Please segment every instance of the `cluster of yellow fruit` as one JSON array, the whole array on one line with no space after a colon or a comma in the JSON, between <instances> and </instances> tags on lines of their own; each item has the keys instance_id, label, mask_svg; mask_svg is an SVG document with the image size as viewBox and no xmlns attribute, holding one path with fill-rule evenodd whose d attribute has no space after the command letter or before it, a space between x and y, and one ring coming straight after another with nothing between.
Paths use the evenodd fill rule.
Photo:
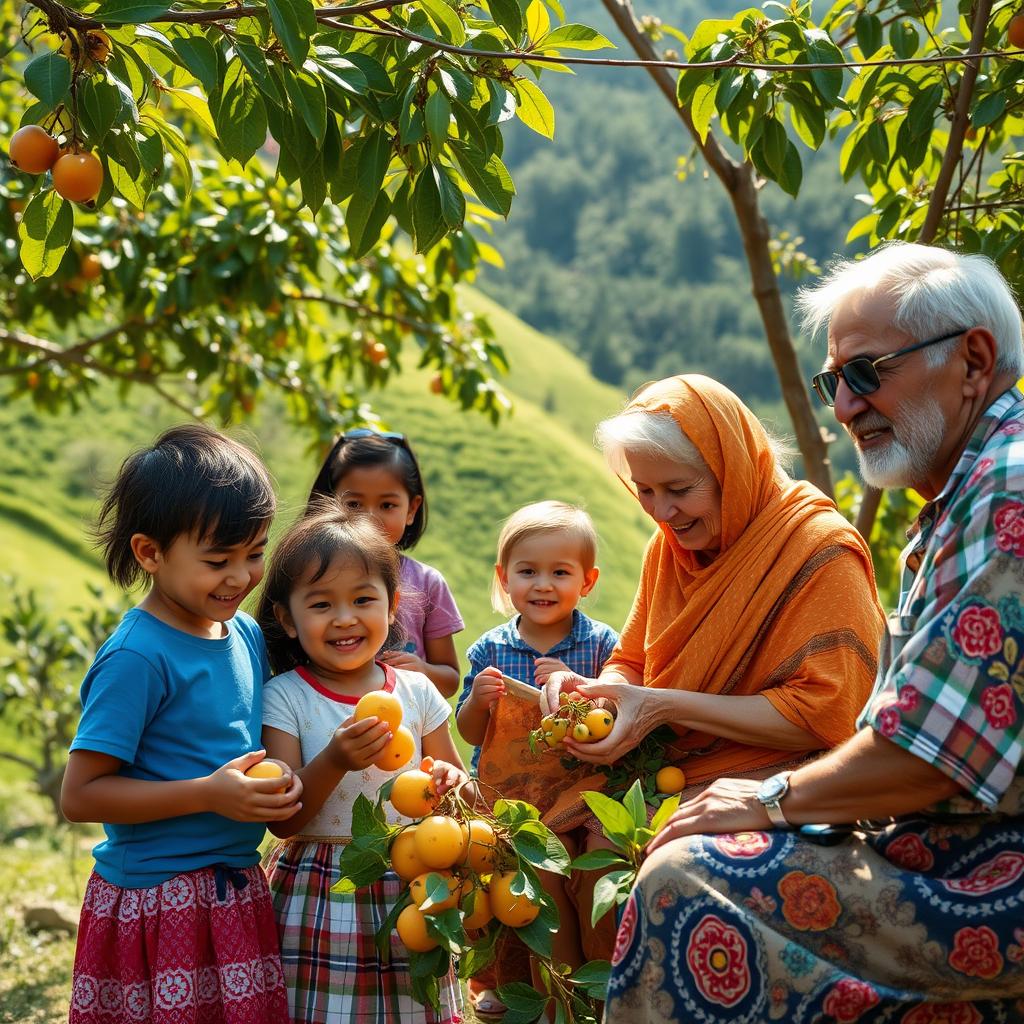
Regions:
<instances>
[{"instance_id":1,"label":"cluster of yellow fruit","mask_svg":"<svg viewBox=\"0 0 1024 1024\"><path fill-rule=\"evenodd\" d=\"M402 829L390 844L389 857L392 868L408 886L411 903L400 912L395 927L404 944L411 952L424 953L436 948L441 942L428 932L427 917L458 907L463 911L462 927L467 931L479 931L494 919L516 929L530 924L540 913L540 906L523 894L514 895L510 889L518 871L500 869L515 856L488 818L465 815L461 819L449 814L434 813L439 799L430 771L434 760L425 757L418 769L408 770L395 777L389 799L396 812L418 821Z\"/></svg>"},{"instance_id":2,"label":"cluster of yellow fruit","mask_svg":"<svg viewBox=\"0 0 1024 1024\"><path fill-rule=\"evenodd\" d=\"M579 743L592 743L603 739L611 733L615 720L613 714L607 709L597 707L594 701L574 692L559 694L559 711L542 718L540 728L531 732L531 743L538 744L542 741L552 749L568 737Z\"/></svg>"},{"instance_id":3,"label":"cluster of yellow fruit","mask_svg":"<svg viewBox=\"0 0 1024 1024\"><path fill-rule=\"evenodd\" d=\"M62 148L55 137L38 125L25 125L12 136L9 152L11 162L20 170L29 174L51 173L55 191L64 198L71 201L86 203L96 199L102 187L104 174L100 160L92 153L78 151L77 147Z\"/></svg>"},{"instance_id":4,"label":"cluster of yellow fruit","mask_svg":"<svg viewBox=\"0 0 1024 1024\"><path fill-rule=\"evenodd\" d=\"M374 761L374 765L383 771L392 772L401 768L410 761L415 751L415 741L411 732L401 724L403 715L401 703L393 693L383 690L375 690L364 695L358 702L352 720L357 721L370 717L375 717L389 725L392 733L392 738Z\"/></svg>"}]
</instances>

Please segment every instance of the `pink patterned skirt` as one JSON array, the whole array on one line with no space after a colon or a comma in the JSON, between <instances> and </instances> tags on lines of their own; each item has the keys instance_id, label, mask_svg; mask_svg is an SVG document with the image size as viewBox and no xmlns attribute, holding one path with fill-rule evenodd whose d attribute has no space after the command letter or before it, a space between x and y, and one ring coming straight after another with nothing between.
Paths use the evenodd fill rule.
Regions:
<instances>
[{"instance_id":1,"label":"pink patterned skirt","mask_svg":"<svg viewBox=\"0 0 1024 1024\"><path fill-rule=\"evenodd\" d=\"M272 905L264 873L258 865L246 869L212 867L181 874L148 889L127 889L112 885L93 872L85 893L73 977L69 1024L288 1024L289 1016Z\"/></svg>"}]
</instances>

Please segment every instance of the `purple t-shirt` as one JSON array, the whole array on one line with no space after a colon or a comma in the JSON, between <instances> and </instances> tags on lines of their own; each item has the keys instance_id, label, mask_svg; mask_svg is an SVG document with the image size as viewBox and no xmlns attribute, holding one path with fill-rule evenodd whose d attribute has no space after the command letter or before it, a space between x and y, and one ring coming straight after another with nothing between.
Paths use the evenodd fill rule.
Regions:
<instances>
[{"instance_id":1,"label":"purple t-shirt","mask_svg":"<svg viewBox=\"0 0 1024 1024\"><path fill-rule=\"evenodd\" d=\"M425 658L425 641L451 635L464 629L464 623L451 592L442 574L432 567L402 554L400 573L400 591L396 617L405 635L404 650Z\"/></svg>"}]
</instances>

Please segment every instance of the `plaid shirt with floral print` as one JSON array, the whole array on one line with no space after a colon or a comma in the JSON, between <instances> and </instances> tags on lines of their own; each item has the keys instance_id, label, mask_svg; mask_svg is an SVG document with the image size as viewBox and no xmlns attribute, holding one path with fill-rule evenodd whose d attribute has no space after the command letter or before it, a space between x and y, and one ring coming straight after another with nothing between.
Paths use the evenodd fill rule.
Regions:
<instances>
[{"instance_id":1,"label":"plaid shirt with floral print","mask_svg":"<svg viewBox=\"0 0 1024 1024\"><path fill-rule=\"evenodd\" d=\"M901 557L901 592L897 611L890 617L876 685L859 722L948 774L977 800L956 798L943 809L968 812L994 808L1012 814L1024 813L1024 778L1021 774L1024 739L1024 531L1024 393L1012 387L986 410L941 494L923 507Z\"/></svg>"}]
</instances>

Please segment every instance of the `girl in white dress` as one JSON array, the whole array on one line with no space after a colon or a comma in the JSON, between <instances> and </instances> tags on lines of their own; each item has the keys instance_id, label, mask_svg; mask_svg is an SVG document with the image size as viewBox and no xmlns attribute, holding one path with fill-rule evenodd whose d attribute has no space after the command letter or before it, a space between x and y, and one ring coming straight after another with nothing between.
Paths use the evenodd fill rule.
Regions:
<instances>
[{"instance_id":1,"label":"girl in white dress","mask_svg":"<svg viewBox=\"0 0 1024 1024\"><path fill-rule=\"evenodd\" d=\"M271 829L281 839L268 864L293 1024L364 1024L393 1021L445 1024L459 1020L460 1002L455 976L439 979L441 1015L413 1000L407 950L393 932L390 958L380 958L373 937L398 897L402 882L390 871L378 882L349 895L333 894L342 845L351 838L353 801L361 793L374 800L379 789L393 774L426 756L435 758L432 773L439 793L467 778L449 731L450 707L423 673L394 668L378 659L394 623L399 575L399 554L368 517L347 514L334 502L296 523L276 548L269 567L259 615L275 676L265 687L263 741L269 756L285 762L303 779L303 796L296 815ZM402 714L399 728L378 717L354 720L355 705L365 693L384 690L396 700L383 699L383 707ZM387 804L393 822L405 820Z\"/></svg>"}]
</instances>

